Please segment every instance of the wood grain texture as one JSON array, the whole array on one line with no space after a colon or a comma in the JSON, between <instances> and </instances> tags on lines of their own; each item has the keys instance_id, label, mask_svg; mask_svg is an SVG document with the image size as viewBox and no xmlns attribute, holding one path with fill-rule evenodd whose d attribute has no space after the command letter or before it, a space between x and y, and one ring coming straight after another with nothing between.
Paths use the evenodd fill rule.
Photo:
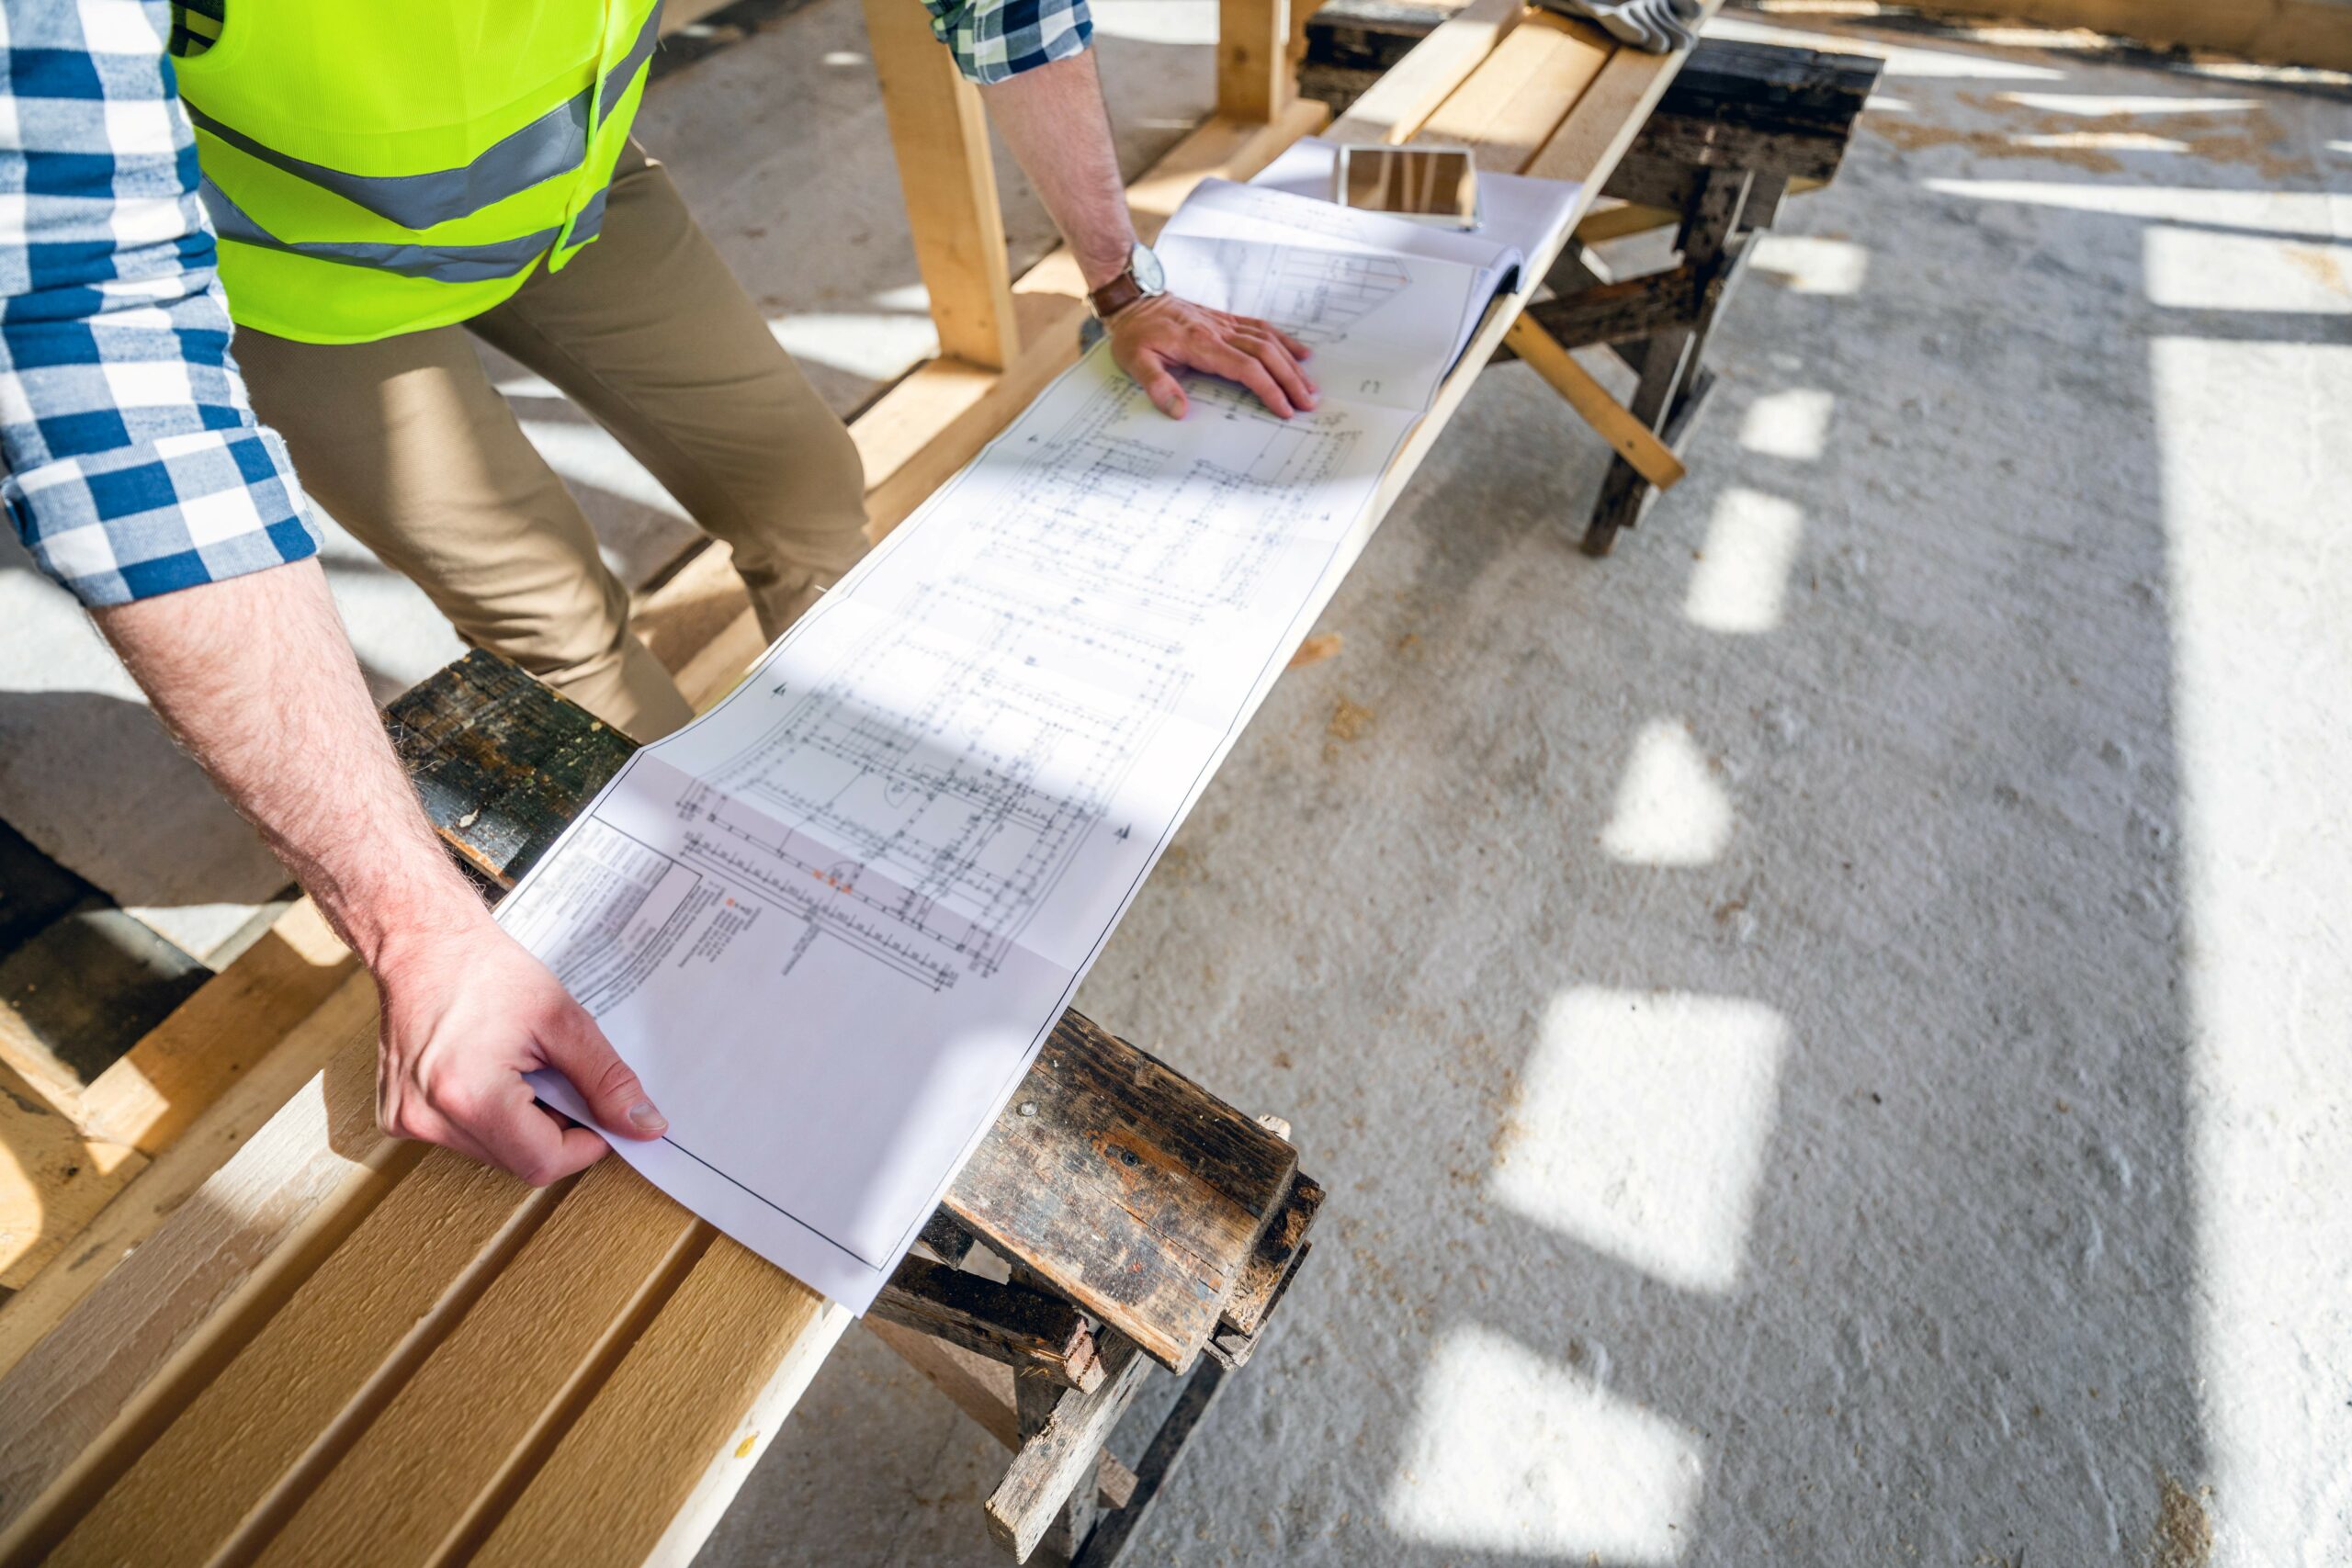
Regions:
<instances>
[{"instance_id":1,"label":"wood grain texture","mask_svg":"<svg viewBox=\"0 0 2352 1568\"><path fill-rule=\"evenodd\" d=\"M84 1243L93 1267L67 1280L80 1292L20 1296L0 1318L10 1359L0 1391L0 1562L52 1540L100 1495L392 1185L415 1148L385 1139L374 1123L374 991L358 976L288 1043L306 1052L305 1032L325 1037L334 1053L272 1115L224 1100L116 1201Z\"/></svg>"},{"instance_id":2,"label":"wood grain texture","mask_svg":"<svg viewBox=\"0 0 2352 1568\"><path fill-rule=\"evenodd\" d=\"M958 72L952 54L933 37L928 11L905 0L865 0L865 17L919 268L944 355L992 369L1005 368L1019 355L1020 340L1012 302L1006 242L989 142L978 89Z\"/></svg>"},{"instance_id":3,"label":"wood grain texture","mask_svg":"<svg viewBox=\"0 0 2352 1568\"><path fill-rule=\"evenodd\" d=\"M158 1154L356 972L356 961L307 897L291 905L262 936L83 1091L83 1126L93 1134Z\"/></svg>"},{"instance_id":4,"label":"wood grain texture","mask_svg":"<svg viewBox=\"0 0 2352 1568\"><path fill-rule=\"evenodd\" d=\"M870 1314L864 1321L864 1325L1010 1452L1022 1446L1012 1369L973 1352ZM1097 1501L1103 1509L1117 1509L1128 1506L1137 1485L1136 1472L1105 1449L1097 1470Z\"/></svg>"},{"instance_id":5,"label":"wood grain texture","mask_svg":"<svg viewBox=\"0 0 2352 1568\"><path fill-rule=\"evenodd\" d=\"M505 660L478 652L459 660L398 697L384 712L388 733L429 818L467 863L501 886L510 886L528 870L636 748L634 740L601 722ZM539 716L565 708L574 722L550 724Z\"/></svg>"},{"instance_id":6,"label":"wood grain texture","mask_svg":"<svg viewBox=\"0 0 2352 1568\"><path fill-rule=\"evenodd\" d=\"M72 1096L45 1090L9 1066L0 1065L0 1289L17 1289L28 1283L148 1162L135 1147L87 1136L70 1113L52 1102Z\"/></svg>"},{"instance_id":7,"label":"wood grain texture","mask_svg":"<svg viewBox=\"0 0 2352 1568\"><path fill-rule=\"evenodd\" d=\"M522 1568L554 1562L571 1568L687 1562L849 1322L849 1314L740 1246L721 1236L714 1241L514 1501L473 1560L476 1568Z\"/></svg>"},{"instance_id":8,"label":"wood grain texture","mask_svg":"<svg viewBox=\"0 0 2352 1568\"><path fill-rule=\"evenodd\" d=\"M1075 1307L1057 1297L912 1256L905 1258L870 1307L867 1316L891 1322L980 1354L1057 1386L1085 1388L1100 1382L1102 1374L1091 1326Z\"/></svg>"},{"instance_id":9,"label":"wood grain texture","mask_svg":"<svg viewBox=\"0 0 2352 1568\"><path fill-rule=\"evenodd\" d=\"M552 1201L503 1172L435 1148L388 1194L222 1372L210 1382L65 1540L51 1561L60 1564L201 1564L246 1537L266 1539L271 1513L291 1508L424 1350L440 1338Z\"/></svg>"},{"instance_id":10,"label":"wood grain texture","mask_svg":"<svg viewBox=\"0 0 2352 1568\"><path fill-rule=\"evenodd\" d=\"M1425 38L1351 106L1326 133L1330 140L1354 143L1403 143L1410 139L1530 12L1521 0L1473 0Z\"/></svg>"},{"instance_id":11,"label":"wood grain texture","mask_svg":"<svg viewBox=\"0 0 2352 1568\"><path fill-rule=\"evenodd\" d=\"M1559 127L1522 169L1532 176L1579 181L1593 196L1619 158L1628 150L1690 52L1687 50L1655 55L1629 48L1618 48ZM1712 17L1722 0L1705 0L1706 17Z\"/></svg>"},{"instance_id":12,"label":"wood grain texture","mask_svg":"<svg viewBox=\"0 0 2352 1568\"><path fill-rule=\"evenodd\" d=\"M1631 412L1530 314L1521 314L1507 334L1508 344L1648 481L1662 491L1686 478L1685 467L1649 427Z\"/></svg>"},{"instance_id":13,"label":"wood grain texture","mask_svg":"<svg viewBox=\"0 0 2352 1568\"><path fill-rule=\"evenodd\" d=\"M1153 1367L1132 1343L1113 1337L1102 1347L1107 1377L1096 1390L1062 1393L1040 1431L1026 1438L984 1507L989 1534L1020 1562L1025 1562L1045 1537L1077 1484L1098 1472L1098 1454Z\"/></svg>"},{"instance_id":14,"label":"wood grain texture","mask_svg":"<svg viewBox=\"0 0 2352 1568\"><path fill-rule=\"evenodd\" d=\"M351 970L348 954L305 899L220 975L210 977L87 1085L19 1029L23 1021L0 1011L0 1146L13 1158L0 1161L0 1289L23 1290L73 1247L80 1234L169 1142L321 1002Z\"/></svg>"},{"instance_id":15,"label":"wood grain texture","mask_svg":"<svg viewBox=\"0 0 2352 1568\"><path fill-rule=\"evenodd\" d=\"M1411 139L1416 141L1470 145L1480 169L1490 172L1517 173L1554 132L1616 51L1612 41L1596 28L1542 10L1512 29L1428 118Z\"/></svg>"},{"instance_id":16,"label":"wood grain texture","mask_svg":"<svg viewBox=\"0 0 2352 1568\"><path fill-rule=\"evenodd\" d=\"M707 1228L618 1159L594 1166L270 1541L255 1561L292 1568L324 1563L424 1564L458 1551L494 1525L507 1489L527 1479L542 1446L560 1434L575 1397L594 1391L609 1363L668 1292L689 1244L707 1241Z\"/></svg>"},{"instance_id":17,"label":"wood grain texture","mask_svg":"<svg viewBox=\"0 0 2352 1568\"><path fill-rule=\"evenodd\" d=\"M1261 1234L1277 1212L1296 1173L1295 1149L1136 1047L1109 1036L1075 1013L1065 1013L1022 1084L950 1190L943 1208L995 1250L1035 1274L1165 1366L1185 1371L1213 1332L1223 1303L1237 1286Z\"/></svg>"},{"instance_id":18,"label":"wood grain texture","mask_svg":"<svg viewBox=\"0 0 2352 1568\"><path fill-rule=\"evenodd\" d=\"M1234 120L1260 123L1272 122L1295 94L1295 79L1291 50L1294 34L1291 12L1294 0L1218 0L1218 38L1216 49L1216 114Z\"/></svg>"}]
</instances>

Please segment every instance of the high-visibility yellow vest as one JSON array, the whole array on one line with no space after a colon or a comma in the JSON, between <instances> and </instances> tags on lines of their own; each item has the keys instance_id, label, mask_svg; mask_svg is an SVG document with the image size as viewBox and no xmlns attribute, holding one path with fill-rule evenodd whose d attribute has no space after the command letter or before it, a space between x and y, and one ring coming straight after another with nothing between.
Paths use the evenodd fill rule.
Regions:
<instances>
[{"instance_id":1,"label":"high-visibility yellow vest","mask_svg":"<svg viewBox=\"0 0 2352 1568\"><path fill-rule=\"evenodd\" d=\"M175 65L197 137L203 197L220 238L220 268L235 321L273 334L317 344L368 341L467 320L508 299L541 264L557 270L599 232L606 188L640 98L657 29L660 0L233 0L220 41Z\"/></svg>"}]
</instances>

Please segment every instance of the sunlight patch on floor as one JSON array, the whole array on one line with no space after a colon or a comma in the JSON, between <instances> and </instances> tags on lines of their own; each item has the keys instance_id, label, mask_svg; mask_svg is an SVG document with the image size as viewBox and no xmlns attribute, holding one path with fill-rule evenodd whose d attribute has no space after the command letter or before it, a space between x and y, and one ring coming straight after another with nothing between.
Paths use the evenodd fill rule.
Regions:
<instances>
[{"instance_id":1,"label":"sunlight patch on floor","mask_svg":"<svg viewBox=\"0 0 2352 1568\"><path fill-rule=\"evenodd\" d=\"M2210 98L2081 94L2047 94L2022 92L2006 92L1996 95L1997 100L2041 111L2091 117L2134 117L2172 113L2209 114L2243 112L2259 107L2258 100L2245 98Z\"/></svg>"},{"instance_id":2,"label":"sunlight patch on floor","mask_svg":"<svg viewBox=\"0 0 2352 1568\"><path fill-rule=\"evenodd\" d=\"M1615 859L1629 863L1663 866L1699 866L1716 861L1730 840L1734 818L1732 805L1684 721L1673 717L1652 720L1639 734L1618 792L1611 818L1601 839L1604 849Z\"/></svg>"},{"instance_id":3,"label":"sunlight patch on floor","mask_svg":"<svg viewBox=\"0 0 2352 1568\"><path fill-rule=\"evenodd\" d=\"M2325 193L2218 189L2167 186L1934 178L1922 182L1927 189L1940 194L1987 201L2054 208L2109 216L2325 237L2336 237L2340 220L2352 220L2342 198Z\"/></svg>"},{"instance_id":4,"label":"sunlight patch on floor","mask_svg":"<svg viewBox=\"0 0 2352 1568\"><path fill-rule=\"evenodd\" d=\"M1164 45L1215 46L1218 38L1218 7L1216 0L1092 0L1090 9L1094 31L1106 37Z\"/></svg>"},{"instance_id":5,"label":"sunlight patch on floor","mask_svg":"<svg viewBox=\"0 0 2352 1568\"><path fill-rule=\"evenodd\" d=\"M1384 1506L1387 1524L1407 1539L1438 1547L1572 1562L1671 1563L1691 1541L1704 1471L1697 1435L1498 1332L1470 1324L1451 1330L1431 1357L1421 1383L1416 1414Z\"/></svg>"},{"instance_id":6,"label":"sunlight patch on floor","mask_svg":"<svg viewBox=\"0 0 2352 1568\"><path fill-rule=\"evenodd\" d=\"M2352 973L2343 963L2352 848L2341 783L2352 767L2352 694L2340 660L2279 653L2343 646L2352 577L2340 510L2308 505L2312 479L2352 445L2352 344L2247 343L2172 335L2153 343L2152 377L2162 462L2187 926L2183 940L2198 1264L2199 1368L2220 1562L2313 1565L2352 1561L2352 1475L2342 1464L2352 1412L2324 1379L2352 1325L2343 1283L2352 1247L2352 1119L2343 1110L2344 1063L2352 1058ZM2278 570L2281 559L2315 562L2317 570Z\"/></svg>"},{"instance_id":7,"label":"sunlight patch on floor","mask_svg":"<svg viewBox=\"0 0 2352 1568\"><path fill-rule=\"evenodd\" d=\"M1849 241L1815 236L1765 232L1753 239L1752 265L1796 293L1851 296L1860 290L1868 267L1868 252L1860 245Z\"/></svg>"},{"instance_id":8,"label":"sunlight patch on floor","mask_svg":"<svg viewBox=\"0 0 2352 1568\"><path fill-rule=\"evenodd\" d=\"M1738 998L1578 987L1555 998L1547 1010L1488 1182L1488 1192L1504 1208L1684 1290L1724 1292L1737 1283L1768 1153L1790 1030L1770 1006Z\"/></svg>"},{"instance_id":9,"label":"sunlight patch on floor","mask_svg":"<svg viewBox=\"0 0 2352 1568\"><path fill-rule=\"evenodd\" d=\"M2174 308L2352 314L2352 243L2322 243L2152 223L2143 231L2146 289L2151 303Z\"/></svg>"},{"instance_id":10,"label":"sunlight patch on floor","mask_svg":"<svg viewBox=\"0 0 2352 1568\"><path fill-rule=\"evenodd\" d=\"M889 382L939 352L936 330L929 316L882 310L878 312L798 312L770 321L770 330L781 344L797 360L824 366L872 381Z\"/></svg>"},{"instance_id":11,"label":"sunlight patch on floor","mask_svg":"<svg viewBox=\"0 0 2352 1568\"><path fill-rule=\"evenodd\" d=\"M1746 449L1763 455L1803 461L1817 460L1826 448L1827 425L1834 400L1833 394L1825 389L1791 388L1759 394L1750 405L1743 422L1739 441Z\"/></svg>"},{"instance_id":12,"label":"sunlight patch on floor","mask_svg":"<svg viewBox=\"0 0 2352 1568\"><path fill-rule=\"evenodd\" d=\"M1770 632L1781 624L1787 585L1803 529L1803 512L1788 501L1735 485L1725 491L1715 504L1703 547L1694 565L1683 612L1692 624L1728 635Z\"/></svg>"}]
</instances>

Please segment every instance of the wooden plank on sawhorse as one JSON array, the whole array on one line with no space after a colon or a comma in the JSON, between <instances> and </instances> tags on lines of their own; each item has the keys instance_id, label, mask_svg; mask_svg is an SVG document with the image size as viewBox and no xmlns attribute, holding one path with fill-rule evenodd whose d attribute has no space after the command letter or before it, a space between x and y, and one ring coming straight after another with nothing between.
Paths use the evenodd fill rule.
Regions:
<instances>
[{"instance_id":1,"label":"wooden plank on sawhorse","mask_svg":"<svg viewBox=\"0 0 2352 1568\"><path fill-rule=\"evenodd\" d=\"M1155 1059L1070 1012L1056 1027L1028 1075L944 1202L943 1213L1176 1371L1187 1371L1216 1334L1223 1305L1295 1175L1295 1150ZM518 880L634 746L503 660L476 651L419 685L388 710L388 723L435 827L464 858L503 886ZM1069 1157L1073 1144L1092 1151L1083 1161Z\"/></svg>"},{"instance_id":2,"label":"wooden plank on sawhorse","mask_svg":"<svg viewBox=\"0 0 2352 1568\"><path fill-rule=\"evenodd\" d=\"M373 1123L371 1019L341 1047L335 1064L0 1382L0 1427L26 1438L6 1456L0 1560L52 1552L58 1562L253 1561L530 1562L557 1550L635 1561L701 1536L844 1323L842 1314L680 1209L617 1160L541 1191L449 1152L387 1140ZM925 1235L933 1249L968 1250L976 1228L1015 1266L1014 1279L995 1284L914 1258L890 1284L895 1313L1007 1365L1039 1419L1013 1462L1035 1485L1008 1515L1018 1540L1044 1540L1076 1509L1149 1496L1125 1467L1073 1447L1149 1363L1220 1365L1261 1316L1270 1261L1295 1271L1296 1214L1317 1191L1283 1140L1073 1015L1064 1020L1010 1111L1024 1147L1006 1161L974 1160ZM550 818L580 807L628 750L591 716L488 655L475 654L394 706L393 730L443 828L487 878L509 878L546 845ZM1085 1270L1054 1250L1063 1233L985 1189L989 1170L1048 1182L1122 1276L1067 1292L1042 1285ZM80 1444L50 1444L46 1425L102 1385L121 1411ZM278 1183L313 1167L291 1200L308 1212L254 1235L236 1223ZM222 1246L259 1248L213 1268ZM90 1364L101 1348L135 1370ZM1157 1168L1138 1183L1129 1159Z\"/></svg>"}]
</instances>

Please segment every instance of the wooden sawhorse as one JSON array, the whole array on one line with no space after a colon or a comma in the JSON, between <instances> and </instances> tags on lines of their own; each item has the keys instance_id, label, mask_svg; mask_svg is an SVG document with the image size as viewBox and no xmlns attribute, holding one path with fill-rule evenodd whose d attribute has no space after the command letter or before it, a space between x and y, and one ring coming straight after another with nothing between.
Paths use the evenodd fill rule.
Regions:
<instances>
[{"instance_id":1,"label":"wooden sawhorse","mask_svg":"<svg viewBox=\"0 0 2352 1568\"><path fill-rule=\"evenodd\" d=\"M1 1472L27 1492L3 1556L62 1563L634 1562L689 1557L847 1322L847 1314L684 1211L616 1158L542 1190L448 1151L387 1139L374 1124L374 1019L364 1015L329 1063L0 1381ZM1114 1562L1229 1369L1249 1359L1302 1258L1322 1194L1281 1132L1239 1113L1156 1060L1070 1012L1049 1040L868 1319L876 1331L1015 1452L986 1509L988 1529L1019 1560ZM634 744L503 661L478 651L394 703L387 721L431 818L467 867L492 887L512 884L635 748ZM1192 1380L1135 1472L1104 1452L1104 1441L1155 1365ZM965 1269L984 1249L1007 1266L1003 1278Z\"/></svg>"},{"instance_id":2,"label":"wooden sawhorse","mask_svg":"<svg viewBox=\"0 0 2352 1568\"><path fill-rule=\"evenodd\" d=\"M1303 1258L1324 1191L1298 1168L1284 1121L1247 1118L1131 1044L1070 1011L868 1315L867 1325L1015 1455L985 1510L990 1533L1020 1562L1114 1563L1229 1371L1248 1361ZM513 886L635 749L635 744L503 660L477 650L412 690L388 710L387 720L430 819L469 870L495 890ZM1189 1381L1133 1472L1106 1452L1103 1444L1155 1365Z\"/></svg>"},{"instance_id":3,"label":"wooden sawhorse","mask_svg":"<svg viewBox=\"0 0 2352 1568\"><path fill-rule=\"evenodd\" d=\"M1588 218L1546 279L1556 297L1530 306L1510 345L1571 398L1618 446L1581 543L1587 555L1606 556L1621 529L1633 527L1656 496L1681 477L1680 454L1715 382L1702 356L1710 334L1748 264L1758 234L1772 226L1785 195L1827 183L1838 167L1854 123L1883 65L1872 57L1713 39L1697 47L1602 191L1623 204ZM1603 344L1640 376L1627 414L1637 431L1611 430L1615 405L1597 418L1587 406L1592 389L1560 385L1575 368L1566 350ZM1678 263L1638 276L1613 278L1589 245L1672 223Z\"/></svg>"}]
</instances>

